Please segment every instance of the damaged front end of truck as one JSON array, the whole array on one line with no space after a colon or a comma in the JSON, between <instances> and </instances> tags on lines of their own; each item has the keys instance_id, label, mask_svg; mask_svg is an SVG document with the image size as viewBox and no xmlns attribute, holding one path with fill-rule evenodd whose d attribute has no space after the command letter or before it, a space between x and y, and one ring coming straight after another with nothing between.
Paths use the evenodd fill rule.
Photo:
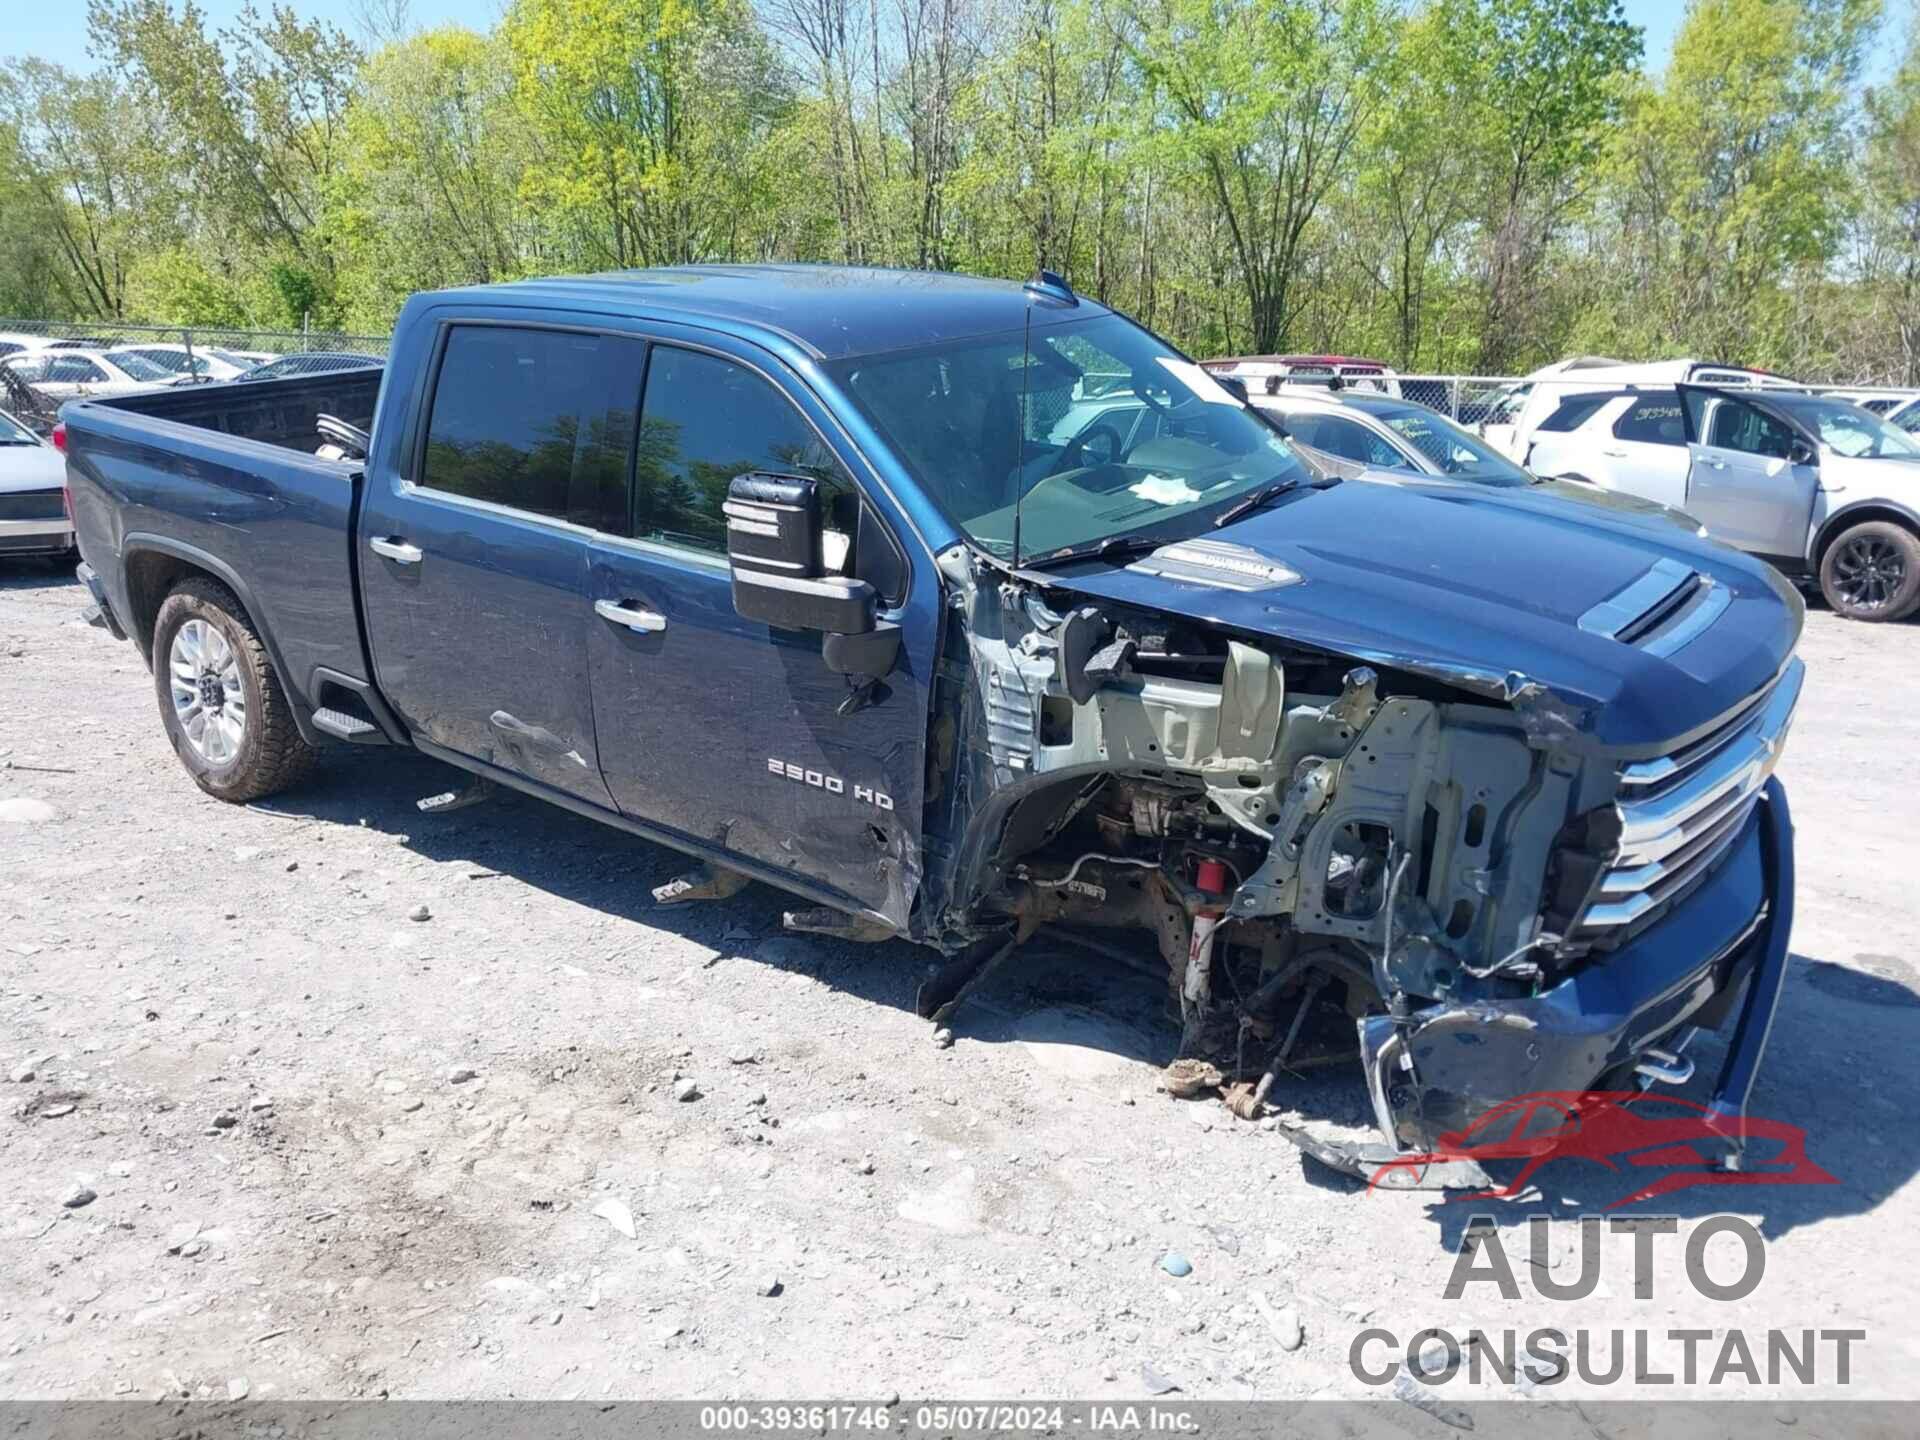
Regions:
<instances>
[{"instance_id":1,"label":"damaged front end of truck","mask_svg":"<svg viewBox=\"0 0 1920 1440\"><path fill-rule=\"evenodd\" d=\"M1167 1088L1214 1090L1244 1119L1269 1113L1288 1077L1316 1066L1352 1067L1380 1134L1357 1143L1282 1123L1284 1133L1322 1161L1361 1176L1434 1144L1515 1095L1686 1080L1685 1041L1744 1007L1715 1099L1733 1143L1779 988L1791 911L1791 846L1784 797L1770 777L1800 688L1800 665L1790 657L1753 693L1659 746L1609 744L1596 706L1521 674L1369 641L1288 635L1300 573L1266 549L1206 537L1163 545L1092 582L1012 567L962 544L938 557L950 605L935 683L926 781L927 849L914 931L953 958L922 995L922 1012L941 1022L983 973L1018 961L1020 944L1041 928L1143 932L1158 950L1182 1040ZM1711 576L1658 564L1584 628L1651 651L1699 632L1695 612L1725 605Z\"/></svg>"}]
</instances>

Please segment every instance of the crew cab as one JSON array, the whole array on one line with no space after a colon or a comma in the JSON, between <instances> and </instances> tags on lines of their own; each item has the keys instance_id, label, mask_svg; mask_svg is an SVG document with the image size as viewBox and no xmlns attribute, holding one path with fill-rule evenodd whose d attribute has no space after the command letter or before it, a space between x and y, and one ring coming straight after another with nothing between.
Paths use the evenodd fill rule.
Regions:
<instances>
[{"instance_id":1,"label":"crew cab","mask_svg":"<svg viewBox=\"0 0 1920 1440\"><path fill-rule=\"evenodd\" d=\"M1316 1059L1356 1063L1383 1138L1313 1152L1364 1174L1520 1093L1685 1080L1693 1030L1735 1022L1714 1100L1733 1140L1780 992L1792 909L1792 828L1774 768L1801 687L1799 596L1766 566L1685 533L1536 492L1410 476L1395 485L1346 482L1311 465L1246 399L1148 331L1044 274L1024 284L855 268L696 266L418 294L404 307L385 369L77 403L65 409L72 503L95 617L149 659L162 723L189 775L218 798L247 801L296 782L322 744L403 746L688 853L703 866L662 900L710 898L757 879L804 897L788 924L865 940L902 935L946 956L918 1004L938 1024L1041 926L1140 932L1164 960L1183 1062L1217 1062L1237 1114L1258 1114L1278 1074ZM1055 431L1060 416L1122 388L1156 420L1095 441Z\"/></svg>"}]
</instances>

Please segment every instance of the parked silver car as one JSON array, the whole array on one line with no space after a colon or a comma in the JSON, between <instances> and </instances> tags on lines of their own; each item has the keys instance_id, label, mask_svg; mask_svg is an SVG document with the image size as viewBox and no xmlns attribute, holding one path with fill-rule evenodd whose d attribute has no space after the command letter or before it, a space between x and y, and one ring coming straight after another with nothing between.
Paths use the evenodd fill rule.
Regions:
<instances>
[{"instance_id":1,"label":"parked silver car","mask_svg":"<svg viewBox=\"0 0 1920 1440\"><path fill-rule=\"evenodd\" d=\"M1291 440L1311 451L1319 464L1355 478L1379 480L1418 476L1494 485L1541 487L1561 497L1678 526L1692 533L1703 533L1698 521L1674 506L1619 491L1537 475L1505 458L1483 439L1421 404L1371 392L1290 387L1251 396L1251 403L1275 419Z\"/></svg>"},{"instance_id":2,"label":"parked silver car","mask_svg":"<svg viewBox=\"0 0 1920 1440\"><path fill-rule=\"evenodd\" d=\"M137 355L55 345L25 353L0 361L49 399L56 402L139 392L170 381L174 376L151 361Z\"/></svg>"},{"instance_id":3,"label":"parked silver car","mask_svg":"<svg viewBox=\"0 0 1920 1440\"><path fill-rule=\"evenodd\" d=\"M73 548L74 532L64 501L65 465L60 452L7 412L0 411L0 557L22 554L65 554Z\"/></svg>"}]
</instances>

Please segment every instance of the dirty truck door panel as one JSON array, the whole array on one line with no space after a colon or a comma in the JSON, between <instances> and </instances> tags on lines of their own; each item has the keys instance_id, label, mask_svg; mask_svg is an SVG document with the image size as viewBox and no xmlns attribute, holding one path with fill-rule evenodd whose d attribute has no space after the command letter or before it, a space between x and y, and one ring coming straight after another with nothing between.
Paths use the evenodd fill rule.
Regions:
<instances>
[{"instance_id":1,"label":"dirty truck door panel","mask_svg":"<svg viewBox=\"0 0 1920 1440\"><path fill-rule=\"evenodd\" d=\"M879 545L879 534L859 535L860 492L843 464L795 402L746 358L656 342L650 351L634 477L631 540L603 538L593 548L588 585L598 617L588 643L602 768L617 803L628 814L829 887L903 927L915 883L926 694L903 664L881 685L859 695L823 661L821 633L779 630L739 617L733 603L722 506L732 477L750 470L812 475L826 487L829 528L851 544Z\"/></svg>"},{"instance_id":2,"label":"dirty truck door panel","mask_svg":"<svg viewBox=\"0 0 1920 1440\"><path fill-rule=\"evenodd\" d=\"M1686 510L1707 526L1714 539L1760 555L1799 557L1803 552L1818 479L1816 466L1795 462L1791 454L1801 437L1783 419L1745 401L1683 386L1679 389L1688 413L1691 463Z\"/></svg>"},{"instance_id":3,"label":"dirty truck door panel","mask_svg":"<svg viewBox=\"0 0 1920 1440\"><path fill-rule=\"evenodd\" d=\"M590 531L606 489L617 489L629 447L643 349L634 341L560 328L455 323L443 327L408 474L375 474L370 481L359 542L369 640L382 690L411 727L435 745L507 768L596 804L611 805L596 753L586 645L594 621L586 584Z\"/></svg>"}]
</instances>

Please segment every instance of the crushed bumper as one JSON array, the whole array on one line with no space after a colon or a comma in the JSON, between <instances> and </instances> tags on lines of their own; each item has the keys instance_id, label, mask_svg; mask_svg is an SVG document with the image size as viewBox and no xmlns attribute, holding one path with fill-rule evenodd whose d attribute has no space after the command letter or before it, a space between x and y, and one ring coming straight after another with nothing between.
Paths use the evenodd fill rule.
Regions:
<instances>
[{"instance_id":1,"label":"crushed bumper","mask_svg":"<svg viewBox=\"0 0 1920 1440\"><path fill-rule=\"evenodd\" d=\"M1722 1024L1746 991L1710 1107L1713 1128L1738 1145L1748 1099L1767 1043L1785 975L1793 909L1792 825L1784 791L1776 779L1768 781L1763 800L1719 870L1677 910L1646 934L1540 994L1525 999L1436 1005L1406 1017L1374 1016L1362 1023L1362 1056L1378 1122L1394 1149L1430 1151L1444 1133L1461 1133L1495 1105L1535 1092L1587 1090L1673 1035ZM1378 1162L1374 1147L1368 1147L1345 1169Z\"/></svg>"}]
</instances>

